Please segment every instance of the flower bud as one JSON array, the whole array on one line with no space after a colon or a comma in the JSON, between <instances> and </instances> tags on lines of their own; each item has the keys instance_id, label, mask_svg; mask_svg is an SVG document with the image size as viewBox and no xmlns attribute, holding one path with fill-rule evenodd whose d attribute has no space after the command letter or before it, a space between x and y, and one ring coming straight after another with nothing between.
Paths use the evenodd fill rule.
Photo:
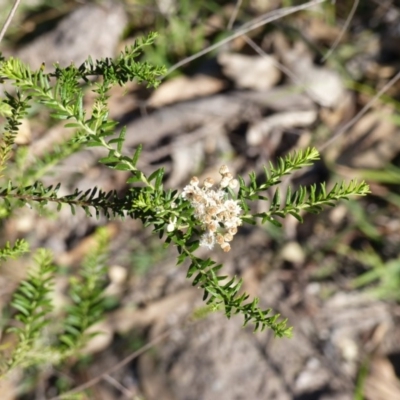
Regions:
<instances>
[{"instance_id":1,"label":"flower bud","mask_svg":"<svg viewBox=\"0 0 400 400\"><path fill-rule=\"evenodd\" d=\"M233 235L229 233L226 233L224 236L224 240L227 242L229 242L233 240Z\"/></svg>"},{"instance_id":2,"label":"flower bud","mask_svg":"<svg viewBox=\"0 0 400 400\"><path fill-rule=\"evenodd\" d=\"M198 186L199 182L199 179L195 176L190 180L190 184L193 186Z\"/></svg>"},{"instance_id":3,"label":"flower bud","mask_svg":"<svg viewBox=\"0 0 400 400\"><path fill-rule=\"evenodd\" d=\"M239 183L237 179L233 179L229 182L229 186L231 189L235 189L237 187Z\"/></svg>"},{"instance_id":4,"label":"flower bud","mask_svg":"<svg viewBox=\"0 0 400 400\"><path fill-rule=\"evenodd\" d=\"M225 188L230 184L230 179L226 177L222 178L222 179L220 183L220 187Z\"/></svg>"},{"instance_id":5,"label":"flower bud","mask_svg":"<svg viewBox=\"0 0 400 400\"><path fill-rule=\"evenodd\" d=\"M222 234L218 233L216 237L216 240L218 244L222 245L224 242L224 238Z\"/></svg>"},{"instance_id":6,"label":"flower bud","mask_svg":"<svg viewBox=\"0 0 400 400\"><path fill-rule=\"evenodd\" d=\"M226 165L222 165L220 168L219 173L223 176L228 173L229 173L229 169Z\"/></svg>"},{"instance_id":7,"label":"flower bud","mask_svg":"<svg viewBox=\"0 0 400 400\"><path fill-rule=\"evenodd\" d=\"M214 180L213 179L209 177L210 178L206 178L204 181L203 186L206 188L211 188L213 186L214 182Z\"/></svg>"},{"instance_id":8,"label":"flower bud","mask_svg":"<svg viewBox=\"0 0 400 400\"><path fill-rule=\"evenodd\" d=\"M224 252L229 252L231 248L229 244L225 242L221 244L221 247Z\"/></svg>"}]
</instances>

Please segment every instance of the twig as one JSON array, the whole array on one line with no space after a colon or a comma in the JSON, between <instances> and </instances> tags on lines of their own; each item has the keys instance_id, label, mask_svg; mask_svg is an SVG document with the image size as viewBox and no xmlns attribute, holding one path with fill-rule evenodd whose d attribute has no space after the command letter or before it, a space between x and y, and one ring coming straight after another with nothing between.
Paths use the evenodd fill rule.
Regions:
<instances>
[{"instance_id":1,"label":"twig","mask_svg":"<svg viewBox=\"0 0 400 400\"><path fill-rule=\"evenodd\" d=\"M299 11L304 10L311 7L324 2L328 0L313 0L309 2L301 5L288 8L280 9L270 13L265 14L262 19L257 22L253 24L251 22L243 26L230 36L213 45L210 46L193 55L182 60L171 67L167 72L161 79L168 75L172 72L186 64L226 44L243 35L266 24Z\"/></svg>"},{"instance_id":2,"label":"twig","mask_svg":"<svg viewBox=\"0 0 400 400\"><path fill-rule=\"evenodd\" d=\"M70 396L77 393L87 389L92 386L96 384L103 379L107 379L106 377L113 373L127 364L151 348L156 344L162 341L166 338L171 334L172 330L167 330L145 345L125 358L121 361L110 368L103 373L83 384L63 394L54 397L48 400L60 400L65 399Z\"/></svg>"},{"instance_id":3,"label":"twig","mask_svg":"<svg viewBox=\"0 0 400 400\"><path fill-rule=\"evenodd\" d=\"M1 42L3 38L14 15L19 5L20 1L21 0L15 0L13 7L10 12L0 32L0 42Z\"/></svg>"},{"instance_id":4,"label":"twig","mask_svg":"<svg viewBox=\"0 0 400 400\"><path fill-rule=\"evenodd\" d=\"M338 45L349 26L351 21L353 18L357 8L359 4L359 0L354 0L354 2L349 14L341 31L334 42L329 50L321 60L321 62L325 62L330 56L334 51Z\"/></svg>"},{"instance_id":5,"label":"twig","mask_svg":"<svg viewBox=\"0 0 400 400\"><path fill-rule=\"evenodd\" d=\"M242 3L242 0L237 0L235 7L230 18L227 26L227 30L231 30L236 19L237 15Z\"/></svg>"},{"instance_id":6,"label":"twig","mask_svg":"<svg viewBox=\"0 0 400 400\"><path fill-rule=\"evenodd\" d=\"M372 106L379 97L380 97L391 87L398 81L400 80L400 70L392 79L381 88L378 92L359 112L348 122L343 126L324 144L319 148L320 152L334 142L337 138L343 134L357 122L361 119L362 116L366 114L366 113Z\"/></svg>"}]
</instances>

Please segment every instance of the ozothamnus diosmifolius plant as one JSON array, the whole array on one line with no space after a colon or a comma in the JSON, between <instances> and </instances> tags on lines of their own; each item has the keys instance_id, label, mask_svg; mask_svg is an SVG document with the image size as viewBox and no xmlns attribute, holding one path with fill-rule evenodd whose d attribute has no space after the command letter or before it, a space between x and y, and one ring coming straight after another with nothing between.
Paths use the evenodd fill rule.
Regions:
<instances>
[{"instance_id":1,"label":"ozothamnus diosmifolius plant","mask_svg":"<svg viewBox=\"0 0 400 400\"><path fill-rule=\"evenodd\" d=\"M0 57L0 81L13 85L16 91L6 93L0 104L0 110L5 117L0 150L0 168L2 181L0 187L1 217L5 218L21 207L28 205L40 211L54 202L58 209L66 205L74 215L76 207L82 208L88 217L99 216L141 219L145 227L150 226L166 244L177 248L177 263L189 262L187 276L193 284L203 290L204 300L211 309L222 309L228 318L235 314L243 315L244 325L252 324L255 331L270 328L277 337L291 336L291 330L281 318L270 309L263 310L258 305L258 299L249 299L249 295L241 291L242 280L219 275L222 266L209 258L200 258L195 253L199 246L205 246L211 250L215 245L228 252L234 244L235 236L243 224L270 223L280 226L278 219L290 214L302 222L302 211L317 213L326 205L332 206L338 201L352 195L364 195L370 192L365 182L338 183L329 192L324 185L299 188L295 191L288 190L283 199L277 187L270 198L271 187L279 184L283 176L310 165L319 158L318 150L311 148L281 157L276 165L265 166L265 176L261 183L254 173L247 178L233 176L225 164L220 167L221 180L215 184L210 177L203 182L194 176L184 189L165 190L163 186L164 169L158 169L148 176L137 167L142 147L138 146L133 155L124 154L125 129L109 118L108 101L110 89L115 85L122 85L134 79L155 88L166 69L137 61L143 47L152 44L157 34L151 33L148 37L127 48L116 59L88 60L78 67L71 65L65 68L55 65L53 72L45 73L43 68L34 71L17 59ZM12 305L16 310L15 321L10 329L17 337L17 343L10 352L2 373L20 365L24 366L42 362L58 362L81 348L88 340L87 330L104 315L103 301L104 277L106 270L104 259L106 240L103 233L98 233L98 245L84 262L80 274L70 282L71 305L67 308L62 328L54 334L54 341L49 344L39 343L40 332L48 326L52 309L51 295L56 271L48 251L38 250L35 256L36 265L15 292ZM39 180L47 171L72 153L87 147L102 147L109 153L98 162L114 170L129 171L128 189L123 196L114 191L105 192L95 187L84 192L77 188L68 195L59 195L60 185L47 187ZM54 119L65 120L65 126L74 130L74 137L33 163L24 164L21 160L26 152L17 149L14 142L22 120L33 103L48 107ZM19 256L28 251L28 244L22 239L12 244L8 243L0 252L0 261ZM88 86L96 95L92 110L83 109L83 98ZM255 214L251 213L251 202L267 201L270 205L268 211ZM7 175L17 165L18 175Z\"/></svg>"},{"instance_id":2,"label":"ozothamnus diosmifolius plant","mask_svg":"<svg viewBox=\"0 0 400 400\"><path fill-rule=\"evenodd\" d=\"M56 269L52 262L52 255L47 249L38 249L34 256L35 265L29 269L28 277L20 283L13 296L11 304L16 311L14 318L18 323L6 330L17 335L17 344L11 351L7 351L9 357L2 357L1 370L2 375L18 366L26 367L41 364L56 364L74 353L85 345L90 338L98 333L94 332L89 333L88 329L102 318L105 309L104 300L104 291L107 273L106 255L107 256L108 235L105 229L99 228L95 235L96 244L86 256L77 275L71 278L68 293L70 304L66 307L65 316L58 328L53 334L53 343L48 343L48 334L41 338L42 331L50 323L53 307L51 295L53 291L54 280Z\"/></svg>"}]
</instances>

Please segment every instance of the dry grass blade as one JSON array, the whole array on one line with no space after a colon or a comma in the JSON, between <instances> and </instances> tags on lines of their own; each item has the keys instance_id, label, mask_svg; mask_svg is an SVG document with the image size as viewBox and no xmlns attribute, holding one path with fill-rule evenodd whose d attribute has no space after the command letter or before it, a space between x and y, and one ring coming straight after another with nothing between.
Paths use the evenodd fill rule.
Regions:
<instances>
[{"instance_id":1,"label":"dry grass blade","mask_svg":"<svg viewBox=\"0 0 400 400\"><path fill-rule=\"evenodd\" d=\"M272 22L281 18L292 14L296 12L304 10L316 5L323 3L328 0L314 0L304 4L288 8L282 9L269 13L265 15L260 18L257 18L257 22L246 24L230 36L223 40L210 46L195 54L182 60L171 67L163 78L184 65L226 44L243 35L268 23Z\"/></svg>"},{"instance_id":2,"label":"dry grass blade","mask_svg":"<svg viewBox=\"0 0 400 400\"><path fill-rule=\"evenodd\" d=\"M354 117L337 131L327 142L318 149L321 152L330 145L340 136L343 134L362 118L375 102L380 97L390 88L398 81L400 80L400 71L398 71L396 75L385 85L382 88Z\"/></svg>"},{"instance_id":3,"label":"dry grass blade","mask_svg":"<svg viewBox=\"0 0 400 400\"><path fill-rule=\"evenodd\" d=\"M119 382L115 379L109 375L105 375L103 378L104 380L108 382L117 389L126 397L128 398L128 399L133 397L133 393L125 387Z\"/></svg>"},{"instance_id":4,"label":"dry grass blade","mask_svg":"<svg viewBox=\"0 0 400 400\"><path fill-rule=\"evenodd\" d=\"M237 0L236 4L229 21L227 27L228 30L231 30L235 21L240 8L242 3L242 0Z\"/></svg>"},{"instance_id":5,"label":"dry grass blade","mask_svg":"<svg viewBox=\"0 0 400 400\"><path fill-rule=\"evenodd\" d=\"M107 370L103 373L98 376L79 386L67 392L48 400L64 400L68 398L72 395L78 393L87 389L95 385L99 382L104 379L108 379L109 375L113 373L127 364L151 348L158 343L162 342L165 339L171 334L171 329L161 334L138 350L134 352L112 367Z\"/></svg>"},{"instance_id":6,"label":"dry grass blade","mask_svg":"<svg viewBox=\"0 0 400 400\"><path fill-rule=\"evenodd\" d=\"M273 58L269 60L273 61L274 65L283 73L293 80L293 82L300 86L300 88L305 89L305 93L314 101L319 102L317 103L323 104L323 100L319 99L316 94L310 95L307 90L307 86L302 82L300 78L295 75L291 70L281 63ZM267 55L253 40L246 35L244 35L244 39L249 45L251 47L262 57L266 57Z\"/></svg>"},{"instance_id":7,"label":"dry grass blade","mask_svg":"<svg viewBox=\"0 0 400 400\"><path fill-rule=\"evenodd\" d=\"M6 31L7 31L8 27L11 22L12 18L13 18L18 7L20 2L20 0L15 0L14 4L0 32L0 42L1 42L4 36Z\"/></svg>"},{"instance_id":8,"label":"dry grass blade","mask_svg":"<svg viewBox=\"0 0 400 400\"><path fill-rule=\"evenodd\" d=\"M321 62L325 62L335 50L349 26L353 18L359 4L359 0L355 0L349 14L341 31L334 42L329 50L326 54L322 59Z\"/></svg>"}]
</instances>

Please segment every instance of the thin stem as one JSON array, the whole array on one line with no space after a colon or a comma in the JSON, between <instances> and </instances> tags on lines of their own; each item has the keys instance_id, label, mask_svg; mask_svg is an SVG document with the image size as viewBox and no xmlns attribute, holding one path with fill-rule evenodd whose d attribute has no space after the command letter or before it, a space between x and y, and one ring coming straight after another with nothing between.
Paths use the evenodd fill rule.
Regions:
<instances>
[{"instance_id":1,"label":"thin stem","mask_svg":"<svg viewBox=\"0 0 400 400\"><path fill-rule=\"evenodd\" d=\"M242 3L242 0L237 0L236 4L229 21L227 27L228 30L231 30L235 21Z\"/></svg>"},{"instance_id":2,"label":"thin stem","mask_svg":"<svg viewBox=\"0 0 400 400\"><path fill-rule=\"evenodd\" d=\"M349 26L351 21L353 18L358 6L359 2L359 0L354 0L353 5L343 27L341 31L334 42L329 50L322 59L321 62L325 62L327 60L337 47L343 36L347 30Z\"/></svg>"},{"instance_id":3,"label":"thin stem","mask_svg":"<svg viewBox=\"0 0 400 400\"><path fill-rule=\"evenodd\" d=\"M133 393L124 386L118 381L109 375L106 375L102 378L116 388L128 399L133 398Z\"/></svg>"},{"instance_id":4,"label":"thin stem","mask_svg":"<svg viewBox=\"0 0 400 400\"><path fill-rule=\"evenodd\" d=\"M69 391L58 396L53 397L48 400L61 400L69 398L72 395L78 393L87 389L95 385L103 379L106 379L106 377L115 372L156 345L156 344L161 342L168 337L171 333L173 329L170 329L160 335L148 343L138 350L134 352L112 367L107 370L103 373L85 383L76 387L76 388Z\"/></svg>"},{"instance_id":5,"label":"thin stem","mask_svg":"<svg viewBox=\"0 0 400 400\"><path fill-rule=\"evenodd\" d=\"M260 47L250 38L246 35L242 36L246 42L261 56L265 58L268 57L268 60L274 64L277 68L291 79L295 83L302 89L303 89L310 99L317 102L321 105L325 102L318 95L313 93L309 91L307 85L298 78L291 70L281 63L274 58L267 55L264 50Z\"/></svg>"},{"instance_id":6,"label":"thin stem","mask_svg":"<svg viewBox=\"0 0 400 400\"><path fill-rule=\"evenodd\" d=\"M1 42L11 22L12 18L13 18L18 7L20 2L20 0L15 0L13 7L10 12L0 32L0 42Z\"/></svg>"},{"instance_id":7,"label":"thin stem","mask_svg":"<svg viewBox=\"0 0 400 400\"><path fill-rule=\"evenodd\" d=\"M380 98L384 93L398 81L400 80L400 71L398 71L396 75L386 84L379 91L352 119L343 126L337 130L331 138L319 148L320 153L322 151L334 142L338 137L342 135L361 119L365 115L369 109L371 109L376 100Z\"/></svg>"},{"instance_id":8,"label":"thin stem","mask_svg":"<svg viewBox=\"0 0 400 400\"><path fill-rule=\"evenodd\" d=\"M293 7L282 9L269 13L262 17L262 19L257 22L253 24L247 24L238 30L233 34L225 39L211 46L210 46L195 54L182 60L176 64L171 67L167 72L161 79L168 75L177 69L190 62L222 46L245 34L266 24L299 11L304 10L313 6L323 3L328 0L313 0L308 3Z\"/></svg>"}]
</instances>

